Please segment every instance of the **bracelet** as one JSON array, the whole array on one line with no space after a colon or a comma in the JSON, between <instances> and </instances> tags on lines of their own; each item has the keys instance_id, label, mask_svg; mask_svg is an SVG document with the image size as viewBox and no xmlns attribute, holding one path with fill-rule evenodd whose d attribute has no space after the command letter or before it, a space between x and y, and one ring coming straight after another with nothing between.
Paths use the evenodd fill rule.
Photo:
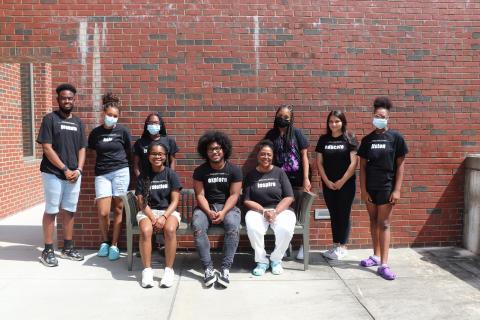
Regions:
<instances>
[{"instance_id":1,"label":"bracelet","mask_svg":"<svg viewBox=\"0 0 480 320\"><path fill-rule=\"evenodd\" d=\"M77 168L76 171L79 171L80 175L83 175L83 171L79 168Z\"/></svg>"},{"instance_id":2,"label":"bracelet","mask_svg":"<svg viewBox=\"0 0 480 320\"><path fill-rule=\"evenodd\" d=\"M63 172L65 172L69 170L67 166L65 164L64 167L62 169Z\"/></svg>"}]
</instances>

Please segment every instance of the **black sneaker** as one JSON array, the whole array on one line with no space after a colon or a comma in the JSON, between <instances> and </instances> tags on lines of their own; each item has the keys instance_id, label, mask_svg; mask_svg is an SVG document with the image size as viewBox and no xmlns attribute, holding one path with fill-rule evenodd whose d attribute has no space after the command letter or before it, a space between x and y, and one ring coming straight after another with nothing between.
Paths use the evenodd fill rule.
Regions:
<instances>
[{"instance_id":1,"label":"black sneaker","mask_svg":"<svg viewBox=\"0 0 480 320\"><path fill-rule=\"evenodd\" d=\"M72 248L68 249L62 249L61 254L61 258L65 259L69 259L75 261L80 261L84 260L84 258L76 249Z\"/></svg>"},{"instance_id":2,"label":"black sneaker","mask_svg":"<svg viewBox=\"0 0 480 320\"><path fill-rule=\"evenodd\" d=\"M220 285L225 288L227 288L230 282L229 279L229 269L222 269L220 272L217 282Z\"/></svg>"},{"instance_id":3,"label":"black sneaker","mask_svg":"<svg viewBox=\"0 0 480 320\"><path fill-rule=\"evenodd\" d=\"M48 267L54 267L58 266L58 261L56 257L53 249L44 249L42 252L41 257L40 259L43 264Z\"/></svg>"},{"instance_id":4,"label":"black sneaker","mask_svg":"<svg viewBox=\"0 0 480 320\"><path fill-rule=\"evenodd\" d=\"M210 267L206 269L204 275L204 285L207 287L209 287L213 285L217 280L217 276L213 268Z\"/></svg>"}]
</instances>

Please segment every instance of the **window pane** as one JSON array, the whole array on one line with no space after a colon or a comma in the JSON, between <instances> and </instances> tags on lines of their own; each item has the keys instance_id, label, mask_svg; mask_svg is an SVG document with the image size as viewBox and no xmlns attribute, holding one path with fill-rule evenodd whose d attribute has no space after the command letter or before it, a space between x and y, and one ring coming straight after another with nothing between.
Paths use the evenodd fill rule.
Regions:
<instances>
[{"instance_id":1,"label":"window pane","mask_svg":"<svg viewBox=\"0 0 480 320\"><path fill-rule=\"evenodd\" d=\"M32 116L33 112L32 89L31 64L20 64L21 82L21 101L22 121L23 155L24 157L33 156L34 149L33 130L33 121Z\"/></svg>"}]
</instances>

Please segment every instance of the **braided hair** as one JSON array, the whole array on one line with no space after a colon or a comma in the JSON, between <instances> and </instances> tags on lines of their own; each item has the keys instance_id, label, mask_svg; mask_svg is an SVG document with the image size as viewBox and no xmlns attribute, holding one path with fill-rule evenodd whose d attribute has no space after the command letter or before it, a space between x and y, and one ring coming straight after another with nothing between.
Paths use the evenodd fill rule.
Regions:
<instances>
[{"instance_id":1,"label":"braided hair","mask_svg":"<svg viewBox=\"0 0 480 320\"><path fill-rule=\"evenodd\" d=\"M112 107L119 109L120 101L120 99L116 95L111 92L108 92L102 96L102 102L104 111L109 108Z\"/></svg>"},{"instance_id":2,"label":"braided hair","mask_svg":"<svg viewBox=\"0 0 480 320\"><path fill-rule=\"evenodd\" d=\"M292 105L282 105L276 110L275 117L276 118L279 112L284 109L288 110L290 114L290 120L288 125L286 131L283 141L283 150L288 150L292 147L292 143L294 135L294 114ZM269 131L265 138L272 141L276 141L280 136L280 132L279 127L274 121L274 129Z\"/></svg>"},{"instance_id":3,"label":"braided hair","mask_svg":"<svg viewBox=\"0 0 480 320\"><path fill-rule=\"evenodd\" d=\"M144 184L142 195L143 199L143 210L148 204L149 206L150 199L150 195L151 179L153 175L153 170L150 161L148 161L148 165L145 172L142 177ZM148 146L147 153L147 157L149 157L151 152L154 147L159 146L163 148L166 155L166 157L168 157L167 148L164 144L156 141L154 141Z\"/></svg>"}]
</instances>

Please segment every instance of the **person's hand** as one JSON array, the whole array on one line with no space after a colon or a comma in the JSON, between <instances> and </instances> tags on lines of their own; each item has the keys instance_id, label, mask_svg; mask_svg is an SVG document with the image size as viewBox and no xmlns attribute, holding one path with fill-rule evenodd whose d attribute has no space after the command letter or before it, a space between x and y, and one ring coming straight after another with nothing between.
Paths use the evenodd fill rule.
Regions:
<instances>
[{"instance_id":1,"label":"person's hand","mask_svg":"<svg viewBox=\"0 0 480 320\"><path fill-rule=\"evenodd\" d=\"M335 184L332 181L328 180L325 182L324 182L327 187L328 188L332 190L336 190Z\"/></svg>"},{"instance_id":2,"label":"person's hand","mask_svg":"<svg viewBox=\"0 0 480 320\"><path fill-rule=\"evenodd\" d=\"M66 178L68 181L73 183L74 182L77 180L79 174L76 170L74 171L67 169L64 173Z\"/></svg>"},{"instance_id":3,"label":"person's hand","mask_svg":"<svg viewBox=\"0 0 480 320\"><path fill-rule=\"evenodd\" d=\"M367 203L371 203L372 201L372 200L370 196L367 191L361 191L361 198L362 202Z\"/></svg>"},{"instance_id":4,"label":"person's hand","mask_svg":"<svg viewBox=\"0 0 480 320\"><path fill-rule=\"evenodd\" d=\"M274 209L265 209L263 213L264 218L266 219L268 223L272 223L275 220L276 216L276 210Z\"/></svg>"},{"instance_id":5,"label":"person's hand","mask_svg":"<svg viewBox=\"0 0 480 320\"><path fill-rule=\"evenodd\" d=\"M310 192L311 190L311 183L309 179L310 178L304 178L303 185L305 193L306 192Z\"/></svg>"},{"instance_id":6,"label":"person's hand","mask_svg":"<svg viewBox=\"0 0 480 320\"><path fill-rule=\"evenodd\" d=\"M340 190L343 186L345 182L341 179L339 180L338 180L335 182L333 184L335 188L334 190Z\"/></svg>"},{"instance_id":7,"label":"person's hand","mask_svg":"<svg viewBox=\"0 0 480 320\"><path fill-rule=\"evenodd\" d=\"M223 222L224 218L226 214L225 212L221 211L220 211L215 214L217 214L216 218L212 220L212 223L215 224L221 224L219 223Z\"/></svg>"},{"instance_id":8,"label":"person's hand","mask_svg":"<svg viewBox=\"0 0 480 320\"><path fill-rule=\"evenodd\" d=\"M389 200L390 204L393 205L394 205L399 201L400 197L400 191L394 190L391 194Z\"/></svg>"},{"instance_id":9,"label":"person's hand","mask_svg":"<svg viewBox=\"0 0 480 320\"><path fill-rule=\"evenodd\" d=\"M207 213L208 216L211 221L215 220L217 218L217 214L219 214L214 210L209 210Z\"/></svg>"}]
</instances>

